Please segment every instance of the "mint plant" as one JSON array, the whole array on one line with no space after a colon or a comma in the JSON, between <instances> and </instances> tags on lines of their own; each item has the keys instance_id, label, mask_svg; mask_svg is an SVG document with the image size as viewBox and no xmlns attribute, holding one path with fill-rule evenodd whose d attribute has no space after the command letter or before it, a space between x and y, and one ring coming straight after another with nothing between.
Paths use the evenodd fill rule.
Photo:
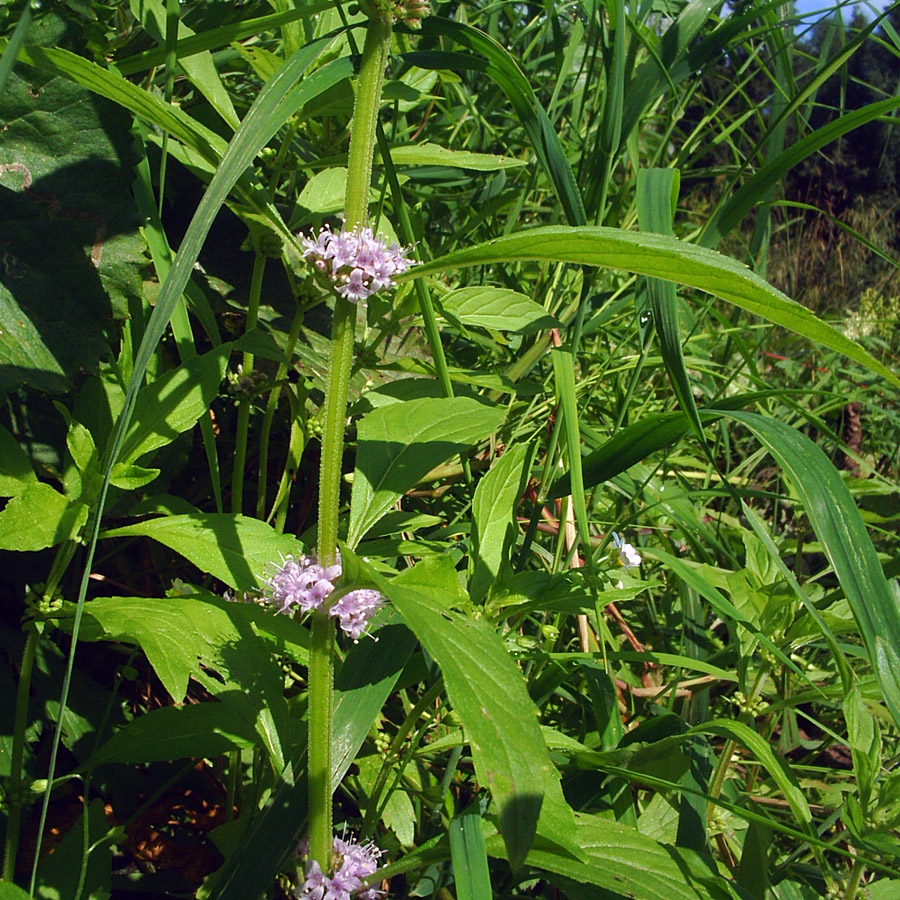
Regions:
<instances>
[{"instance_id":1,"label":"mint plant","mask_svg":"<svg viewBox=\"0 0 900 900\"><path fill-rule=\"evenodd\" d=\"M0 225L0 545L7 582L0 629L1 898L153 896L207 898L737 898L890 897L900 881L896 771L900 697L900 606L896 582L897 352L871 292L897 267L891 229L867 234L797 196L795 180L840 148L870 170L873 135L889 168L898 100L880 80L857 95L834 87L900 69L896 11L847 23L836 8L812 30L803 16L770 4L434 4L416 0L297 4L152 0L114 5L74 2L0 6L0 191L6 212ZM785 271L804 263L795 237L834 223L862 254L858 291L835 318L787 296Z\"/></svg>"}]
</instances>

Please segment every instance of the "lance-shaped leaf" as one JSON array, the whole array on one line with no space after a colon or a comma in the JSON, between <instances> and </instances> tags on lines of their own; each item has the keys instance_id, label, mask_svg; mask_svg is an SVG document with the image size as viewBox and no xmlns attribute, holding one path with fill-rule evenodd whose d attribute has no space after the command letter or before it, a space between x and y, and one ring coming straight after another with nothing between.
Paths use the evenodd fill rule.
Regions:
<instances>
[{"instance_id":1,"label":"lance-shaped leaf","mask_svg":"<svg viewBox=\"0 0 900 900\"><path fill-rule=\"evenodd\" d=\"M492 808L512 867L520 866L533 842L540 818L541 832L567 853L579 854L570 839L575 827L573 813L563 797L558 777L550 761L538 720L537 710L528 693L524 679L494 629L482 618L476 619L452 609L445 599L419 590L400 581L384 579L343 545L344 577L351 583L372 584L385 594L430 655L441 667L450 703L461 718L479 782L492 791Z\"/></svg>"}]
</instances>

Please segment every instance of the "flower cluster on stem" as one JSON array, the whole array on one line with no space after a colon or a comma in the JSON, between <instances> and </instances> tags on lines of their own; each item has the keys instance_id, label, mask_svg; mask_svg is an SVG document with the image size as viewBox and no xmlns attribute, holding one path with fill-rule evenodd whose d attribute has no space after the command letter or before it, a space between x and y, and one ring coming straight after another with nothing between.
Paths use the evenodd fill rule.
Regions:
<instances>
[{"instance_id":1,"label":"flower cluster on stem","mask_svg":"<svg viewBox=\"0 0 900 900\"><path fill-rule=\"evenodd\" d=\"M328 279L341 296L353 302L364 300L379 290L390 290L393 286L393 277L407 270L413 263L408 257L405 250L395 243L388 245L373 233L372 228L362 227L334 233L327 225L322 228L317 237L303 237L304 258Z\"/></svg>"},{"instance_id":2,"label":"flower cluster on stem","mask_svg":"<svg viewBox=\"0 0 900 900\"><path fill-rule=\"evenodd\" d=\"M368 622L384 601L384 597L377 591L369 589L360 589L349 592L330 605L325 604L343 570L339 555L335 564L327 567L320 564L316 557L303 555L298 559L288 556L265 581L265 598L279 613L290 614L298 610L304 613L324 607L329 615L338 619L341 629L356 641L364 634Z\"/></svg>"},{"instance_id":3,"label":"flower cluster on stem","mask_svg":"<svg viewBox=\"0 0 900 900\"><path fill-rule=\"evenodd\" d=\"M309 861L306 870L306 879L296 892L296 896L301 900L349 900L353 894L361 900L376 900L382 893L374 888L361 889L366 879L376 872L382 851L371 842L360 844L352 838L346 840L335 837L333 843L333 874L329 876L325 875L317 861ZM301 853L305 856L306 848L301 846Z\"/></svg>"}]
</instances>

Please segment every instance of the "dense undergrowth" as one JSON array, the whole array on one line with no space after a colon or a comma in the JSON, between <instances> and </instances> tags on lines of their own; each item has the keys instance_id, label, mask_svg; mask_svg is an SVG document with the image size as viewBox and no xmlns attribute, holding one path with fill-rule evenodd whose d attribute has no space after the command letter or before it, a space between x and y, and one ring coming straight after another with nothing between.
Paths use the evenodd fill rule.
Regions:
<instances>
[{"instance_id":1,"label":"dense undergrowth","mask_svg":"<svg viewBox=\"0 0 900 900\"><path fill-rule=\"evenodd\" d=\"M0 898L237 898L323 896L315 866L339 879L330 835L381 848L327 895L456 898L900 898L900 502L900 298L896 289L900 16L803 19L786 3L641 0L442 3L365 4L263 0L0 3L0 497L0 833L4 848ZM333 257L342 228L366 227L417 260L409 269L366 237L350 263ZM347 609L378 593L347 636ZM359 259L395 260L381 282ZM344 861L371 850L340 844Z\"/></svg>"}]
</instances>

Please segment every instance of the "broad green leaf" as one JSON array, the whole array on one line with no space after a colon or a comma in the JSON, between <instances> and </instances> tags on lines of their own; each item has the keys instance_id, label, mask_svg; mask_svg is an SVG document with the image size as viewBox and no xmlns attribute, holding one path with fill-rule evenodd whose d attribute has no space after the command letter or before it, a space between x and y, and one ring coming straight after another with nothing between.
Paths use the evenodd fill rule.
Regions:
<instances>
[{"instance_id":1,"label":"broad green leaf","mask_svg":"<svg viewBox=\"0 0 900 900\"><path fill-rule=\"evenodd\" d=\"M800 335L841 353L881 375L899 388L900 378L860 346L767 283L741 263L703 247L666 236L631 232L599 226L570 227L548 226L497 238L450 254L417 267L411 272L397 277L399 281L464 267L508 261L552 261L618 269L667 280L705 291Z\"/></svg>"},{"instance_id":2,"label":"broad green leaf","mask_svg":"<svg viewBox=\"0 0 900 900\"><path fill-rule=\"evenodd\" d=\"M152 468L145 468L132 463L120 463L113 468L110 479L110 484L124 490L135 490L145 486L157 478L161 470Z\"/></svg>"},{"instance_id":3,"label":"broad green leaf","mask_svg":"<svg viewBox=\"0 0 900 900\"><path fill-rule=\"evenodd\" d=\"M473 812L453 817L449 826L449 839L457 900L484 900L492 895L491 883L481 817Z\"/></svg>"},{"instance_id":4,"label":"broad green leaf","mask_svg":"<svg viewBox=\"0 0 900 900\"><path fill-rule=\"evenodd\" d=\"M244 724L234 733L245 736L254 731L266 747L278 769L284 764L283 750L289 742L288 710L283 697L283 680L280 667L272 659L269 644L259 636L235 604L188 597L149 598L129 597L101 597L86 604L81 640L119 640L137 643L143 650L161 682L176 702L181 702L186 694L189 676L195 678L211 693L227 698L230 716L239 718ZM218 674L217 678L208 674L208 668Z\"/></svg>"},{"instance_id":5,"label":"broad green leaf","mask_svg":"<svg viewBox=\"0 0 900 900\"><path fill-rule=\"evenodd\" d=\"M458 289L441 298L441 306L464 324L482 327L498 331L520 331L558 326L559 322L535 301L513 290L486 285Z\"/></svg>"},{"instance_id":6,"label":"broad green leaf","mask_svg":"<svg viewBox=\"0 0 900 900\"><path fill-rule=\"evenodd\" d=\"M30 460L15 437L5 428L0 425L0 497L11 497L23 492L28 485L37 483L37 479Z\"/></svg>"},{"instance_id":7,"label":"broad green leaf","mask_svg":"<svg viewBox=\"0 0 900 900\"><path fill-rule=\"evenodd\" d=\"M206 514L164 516L105 532L103 538L134 536L146 536L160 542L189 560L200 569L239 591L254 591L269 570L289 554L299 552L296 538L279 534L265 522L238 514L210 513Z\"/></svg>"},{"instance_id":8,"label":"broad green leaf","mask_svg":"<svg viewBox=\"0 0 900 900\"><path fill-rule=\"evenodd\" d=\"M433 166L438 165L482 171L491 171L527 165L527 161L509 157L465 151L448 149L438 144L424 142L423 144L391 147L390 154L395 166L408 166L422 165Z\"/></svg>"},{"instance_id":9,"label":"broad green leaf","mask_svg":"<svg viewBox=\"0 0 900 900\"><path fill-rule=\"evenodd\" d=\"M302 189L297 199L297 207L309 214L320 215L339 211L343 209L344 197L346 191L347 171L345 167L331 167L313 175ZM291 224L298 225L307 219L305 215L301 220L293 219Z\"/></svg>"},{"instance_id":10,"label":"broad green leaf","mask_svg":"<svg viewBox=\"0 0 900 900\"><path fill-rule=\"evenodd\" d=\"M0 99L0 119L5 123L0 150L0 184L4 208L0 224L4 276L0 282L0 354L5 362L0 373L0 388L7 392L25 384L53 394L69 390L71 376L93 368L115 339L114 320L126 317L129 303L141 295L142 244L129 187L136 158L131 145L130 118L119 109L64 78L51 78L38 88L14 74Z\"/></svg>"},{"instance_id":11,"label":"broad green leaf","mask_svg":"<svg viewBox=\"0 0 900 900\"><path fill-rule=\"evenodd\" d=\"M251 748L259 745L259 738L241 717L233 714L228 695L224 693L218 702L206 702L153 709L134 720L116 733L91 756L91 766L114 762L125 763L140 763L187 758L213 758L237 748Z\"/></svg>"},{"instance_id":12,"label":"broad green leaf","mask_svg":"<svg viewBox=\"0 0 900 900\"><path fill-rule=\"evenodd\" d=\"M424 398L377 408L362 418L358 426L358 447L352 492L348 544L353 547L404 492L412 487L436 466L450 458L461 453L496 430L503 421L504 412L469 398Z\"/></svg>"},{"instance_id":13,"label":"broad green leaf","mask_svg":"<svg viewBox=\"0 0 900 900\"><path fill-rule=\"evenodd\" d=\"M635 829L611 819L576 814L577 827L571 837L586 854L586 859L579 860L541 848L532 849L526 860L529 866L560 876L567 896L577 897L581 900L608 900L612 898L633 898L637 900L724 900L738 895L724 878L713 873L705 860L694 852L659 843L643 835ZM487 840L487 852L493 856L502 856L502 844L494 837Z\"/></svg>"},{"instance_id":14,"label":"broad green leaf","mask_svg":"<svg viewBox=\"0 0 900 900\"><path fill-rule=\"evenodd\" d=\"M474 529L473 541L474 551L469 590L473 603L482 600L500 572L500 566L506 556L514 521L516 505L528 476L527 464L530 460L533 450L531 444L519 443L511 446L491 468L477 485L472 504L472 514Z\"/></svg>"},{"instance_id":15,"label":"broad green leaf","mask_svg":"<svg viewBox=\"0 0 900 900\"><path fill-rule=\"evenodd\" d=\"M138 393L130 426L125 435L119 457L120 464L128 464L144 454L170 443L181 433L192 427L202 415L207 414L223 378L231 348L230 344L224 344L201 356L193 357L142 388Z\"/></svg>"},{"instance_id":16,"label":"broad green leaf","mask_svg":"<svg viewBox=\"0 0 900 900\"><path fill-rule=\"evenodd\" d=\"M0 881L0 900L32 900L31 895L26 891L22 889L10 882L4 881Z\"/></svg>"},{"instance_id":17,"label":"broad green leaf","mask_svg":"<svg viewBox=\"0 0 900 900\"><path fill-rule=\"evenodd\" d=\"M77 536L87 519L88 507L80 502L73 503L49 485L35 481L27 485L25 489L10 499L0 514L0 550L35 551L54 546Z\"/></svg>"},{"instance_id":18,"label":"broad green leaf","mask_svg":"<svg viewBox=\"0 0 900 900\"><path fill-rule=\"evenodd\" d=\"M549 822L546 830L558 835L559 844L568 848L573 815L562 795L556 771L551 764L537 718L537 710L527 691L525 682L494 629L483 619L475 619L449 608L447 604L394 580L386 580L343 547L345 577L352 583L371 583L387 597L442 671L450 703L461 718L471 748L477 779L491 791L494 812L513 868L520 866L534 838L539 817Z\"/></svg>"},{"instance_id":19,"label":"broad green leaf","mask_svg":"<svg viewBox=\"0 0 900 900\"><path fill-rule=\"evenodd\" d=\"M900 656L896 653L900 645L900 606L892 594L874 547L850 492L834 466L821 450L801 432L777 420L745 412L730 412L728 416L749 429L771 453L797 492L823 550L832 566L856 619L886 703L895 721L900 723Z\"/></svg>"}]
</instances>

